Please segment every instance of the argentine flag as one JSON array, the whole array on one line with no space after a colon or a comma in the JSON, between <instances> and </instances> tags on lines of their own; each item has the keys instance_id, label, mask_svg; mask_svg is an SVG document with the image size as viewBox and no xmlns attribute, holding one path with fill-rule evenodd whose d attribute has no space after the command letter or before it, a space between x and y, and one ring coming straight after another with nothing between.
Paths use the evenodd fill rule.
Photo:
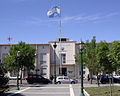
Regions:
<instances>
[{"instance_id":1,"label":"argentine flag","mask_svg":"<svg viewBox=\"0 0 120 96\"><path fill-rule=\"evenodd\" d=\"M54 6L51 10L47 12L47 16L49 16L51 18L55 17L60 16L60 10L58 6Z\"/></svg>"}]
</instances>

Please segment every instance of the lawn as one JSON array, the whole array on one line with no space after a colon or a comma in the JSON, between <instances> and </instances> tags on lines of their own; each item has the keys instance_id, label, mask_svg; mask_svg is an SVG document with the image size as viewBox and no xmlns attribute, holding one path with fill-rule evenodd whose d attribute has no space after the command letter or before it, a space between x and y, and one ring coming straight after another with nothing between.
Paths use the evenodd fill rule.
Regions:
<instances>
[{"instance_id":1,"label":"lawn","mask_svg":"<svg viewBox=\"0 0 120 96\"><path fill-rule=\"evenodd\" d=\"M0 93L5 92L6 92L15 88L16 87L7 87L5 88L0 88Z\"/></svg>"},{"instance_id":2,"label":"lawn","mask_svg":"<svg viewBox=\"0 0 120 96\"><path fill-rule=\"evenodd\" d=\"M91 95L89 96L110 96L110 87L108 86L104 87L85 87L85 89L88 93L89 94ZM118 86L112 86L112 96L120 96L120 87Z\"/></svg>"}]
</instances>

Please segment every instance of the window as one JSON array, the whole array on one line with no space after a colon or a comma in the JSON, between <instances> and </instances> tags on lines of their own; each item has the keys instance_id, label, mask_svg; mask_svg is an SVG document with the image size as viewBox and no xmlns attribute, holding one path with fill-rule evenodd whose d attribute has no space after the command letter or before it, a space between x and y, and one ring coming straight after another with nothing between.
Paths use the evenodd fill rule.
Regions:
<instances>
[{"instance_id":1,"label":"window","mask_svg":"<svg viewBox=\"0 0 120 96\"><path fill-rule=\"evenodd\" d=\"M41 68L41 73L42 75L46 75L47 71L47 68Z\"/></svg>"},{"instance_id":2,"label":"window","mask_svg":"<svg viewBox=\"0 0 120 96\"><path fill-rule=\"evenodd\" d=\"M46 62L47 59L47 57L46 53L40 53L40 64L46 64L47 60Z\"/></svg>"},{"instance_id":3,"label":"window","mask_svg":"<svg viewBox=\"0 0 120 96\"><path fill-rule=\"evenodd\" d=\"M2 57L6 57L8 54L9 53L4 53L3 52Z\"/></svg>"},{"instance_id":4,"label":"window","mask_svg":"<svg viewBox=\"0 0 120 96\"><path fill-rule=\"evenodd\" d=\"M68 77L64 77L64 79L70 79Z\"/></svg>"},{"instance_id":5,"label":"window","mask_svg":"<svg viewBox=\"0 0 120 96\"><path fill-rule=\"evenodd\" d=\"M61 57L61 59L62 63L66 63L66 54L65 53L63 54L62 52Z\"/></svg>"},{"instance_id":6,"label":"window","mask_svg":"<svg viewBox=\"0 0 120 96\"><path fill-rule=\"evenodd\" d=\"M32 77L35 78L36 78L36 74L35 76Z\"/></svg>"},{"instance_id":7,"label":"window","mask_svg":"<svg viewBox=\"0 0 120 96\"><path fill-rule=\"evenodd\" d=\"M42 77L43 76L39 76L37 77L41 79Z\"/></svg>"}]
</instances>

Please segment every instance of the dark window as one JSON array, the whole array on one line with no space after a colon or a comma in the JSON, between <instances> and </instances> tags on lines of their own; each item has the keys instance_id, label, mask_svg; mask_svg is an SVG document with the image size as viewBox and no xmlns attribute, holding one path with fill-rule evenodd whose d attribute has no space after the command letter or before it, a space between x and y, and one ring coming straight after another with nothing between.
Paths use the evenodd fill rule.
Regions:
<instances>
[{"instance_id":1,"label":"dark window","mask_svg":"<svg viewBox=\"0 0 120 96\"><path fill-rule=\"evenodd\" d=\"M47 57L46 53L40 53L40 64L42 64L46 63Z\"/></svg>"},{"instance_id":2,"label":"dark window","mask_svg":"<svg viewBox=\"0 0 120 96\"><path fill-rule=\"evenodd\" d=\"M61 59L62 63L66 63L66 54L64 53L61 54Z\"/></svg>"}]
</instances>

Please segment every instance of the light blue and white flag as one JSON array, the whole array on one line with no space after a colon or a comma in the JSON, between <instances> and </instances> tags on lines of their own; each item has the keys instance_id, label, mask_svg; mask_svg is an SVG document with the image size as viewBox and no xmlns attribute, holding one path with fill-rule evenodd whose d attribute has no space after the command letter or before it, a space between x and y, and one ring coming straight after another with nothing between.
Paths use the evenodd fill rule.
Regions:
<instances>
[{"instance_id":1,"label":"light blue and white flag","mask_svg":"<svg viewBox=\"0 0 120 96\"><path fill-rule=\"evenodd\" d=\"M60 16L60 10L58 6L54 6L51 10L47 12L47 16L49 16L51 18L55 17Z\"/></svg>"}]
</instances>

